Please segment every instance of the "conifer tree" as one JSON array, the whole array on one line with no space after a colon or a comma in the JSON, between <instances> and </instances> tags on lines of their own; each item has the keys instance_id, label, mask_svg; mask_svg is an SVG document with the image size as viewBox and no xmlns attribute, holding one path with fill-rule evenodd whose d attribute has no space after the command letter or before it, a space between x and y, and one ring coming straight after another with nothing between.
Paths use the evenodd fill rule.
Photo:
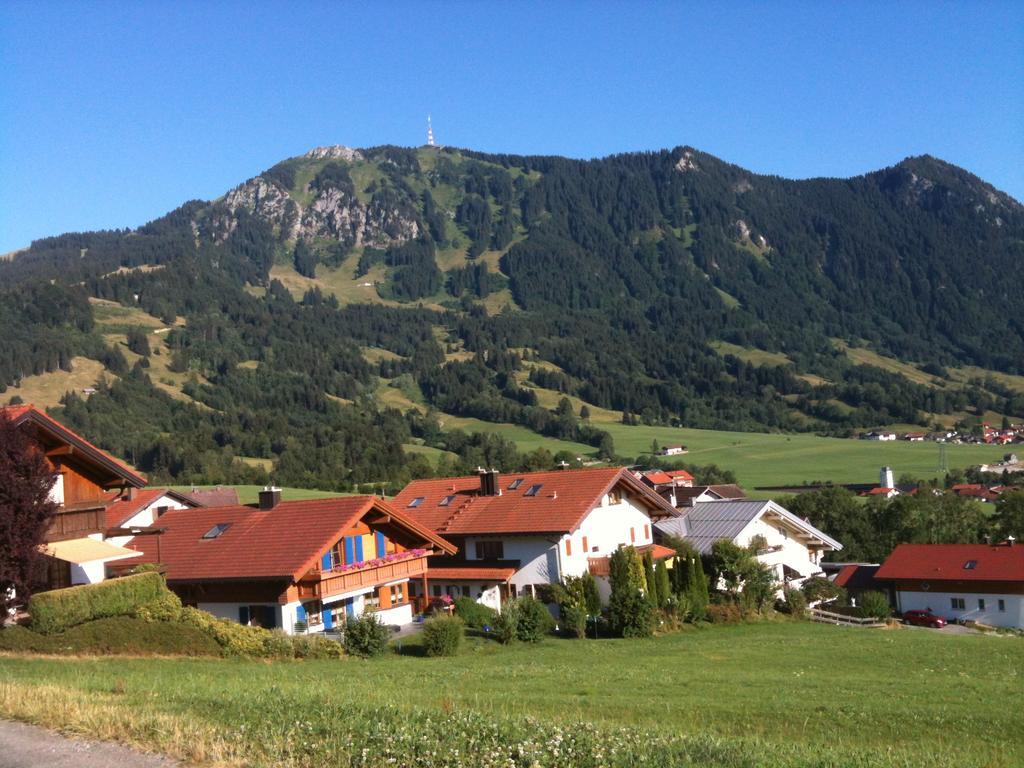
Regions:
<instances>
[{"instance_id":1,"label":"conifer tree","mask_svg":"<svg viewBox=\"0 0 1024 768\"><path fill-rule=\"evenodd\" d=\"M644 583L644 589L645 595L653 607L657 607L659 603L657 585L652 557L649 551L643 555Z\"/></svg>"},{"instance_id":2,"label":"conifer tree","mask_svg":"<svg viewBox=\"0 0 1024 768\"><path fill-rule=\"evenodd\" d=\"M657 590L658 604L659 607L664 607L668 604L672 591L669 577L669 573L664 560L660 560L655 569L655 578Z\"/></svg>"}]
</instances>

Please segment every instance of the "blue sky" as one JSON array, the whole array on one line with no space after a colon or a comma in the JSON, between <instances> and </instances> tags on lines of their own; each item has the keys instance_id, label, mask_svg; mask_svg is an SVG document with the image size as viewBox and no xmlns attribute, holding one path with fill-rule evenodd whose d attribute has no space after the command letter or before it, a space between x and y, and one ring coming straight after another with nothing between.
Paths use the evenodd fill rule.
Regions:
<instances>
[{"instance_id":1,"label":"blue sky","mask_svg":"<svg viewBox=\"0 0 1024 768\"><path fill-rule=\"evenodd\" d=\"M423 144L426 113L432 113L439 143L488 151L587 157L689 144L755 171L792 177L856 175L925 152L959 164L1024 201L1024 2L692 3L309 3L157 2L31 3L7 0L0 13L0 253L27 245L33 238L75 230L137 226L193 198L210 199L282 159L321 144Z\"/></svg>"}]
</instances>

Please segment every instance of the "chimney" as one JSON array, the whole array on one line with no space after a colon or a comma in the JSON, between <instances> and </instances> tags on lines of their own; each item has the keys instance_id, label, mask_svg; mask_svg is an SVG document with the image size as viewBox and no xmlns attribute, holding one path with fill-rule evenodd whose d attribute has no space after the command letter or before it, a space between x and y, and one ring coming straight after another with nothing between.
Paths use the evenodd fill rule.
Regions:
<instances>
[{"instance_id":1,"label":"chimney","mask_svg":"<svg viewBox=\"0 0 1024 768\"><path fill-rule=\"evenodd\" d=\"M1007 545L1011 547L1015 546L1016 539L1013 535L1009 535L1006 540Z\"/></svg>"},{"instance_id":2,"label":"chimney","mask_svg":"<svg viewBox=\"0 0 1024 768\"><path fill-rule=\"evenodd\" d=\"M568 462L561 460L557 465L557 469L564 471L564 470L568 470L570 466Z\"/></svg>"},{"instance_id":3,"label":"chimney","mask_svg":"<svg viewBox=\"0 0 1024 768\"><path fill-rule=\"evenodd\" d=\"M478 473L480 476L480 490L479 492L481 496L496 496L501 494L498 488L499 480L499 472L495 469L486 470L482 468L478 468Z\"/></svg>"},{"instance_id":4,"label":"chimney","mask_svg":"<svg viewBox=\"0 0 1024 768\"><path fill-rule=\"evenodd\" d=\"M267 486L258 493L259 501L259 509L262 511L268 511L276 507L281 500L281 489L273 486Z\"/></svg>"},{"instance_id":5,"label":"chimney","mask_svg":"<svg viewBox=\"0 0 1024 768\"><path fill-rule=\"evenodd\" d=\"M984 535L983 538L986 545L991 545L992 543L992 539L991 535Z\"/></svg>"},{"instance_id":6,"label":"chimney","mask_svg":"<svg viewBox=\"0 0 1024 768\"><path fill-rule=\"evenodd\" d=\"M887 466L881 469L880 474L880 486L884 488L894 488L895 486L892 468Z\"/></svg>"},{"instance_id":7,"label":"chimney","mask_svg":"<svg viewBox=\"0 0 1024 768\"><path fill-rule=\"evenodd\" d=\"M134 486L129 486L127 495L129 500L135 500L138 496L139 489Z\"/></svg>"}]
</instances>

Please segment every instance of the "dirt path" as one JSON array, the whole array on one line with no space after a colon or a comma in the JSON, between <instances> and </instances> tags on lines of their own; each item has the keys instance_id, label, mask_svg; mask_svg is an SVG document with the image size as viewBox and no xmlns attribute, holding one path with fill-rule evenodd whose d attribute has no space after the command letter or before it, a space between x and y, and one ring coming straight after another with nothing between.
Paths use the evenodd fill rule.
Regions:
<instances>
[{"instance_id":1,"label":"dirt path","mask_svg":"<svg viewBox=\"0 0 1024 768\"><path fill-rule=\"evenodd\" d=\"M168 758L139 752L120 745L68 738L53 732L34 726L0 720L0 768L108 768L176 768L180 764Z\"/></svg>"}]
</instances>

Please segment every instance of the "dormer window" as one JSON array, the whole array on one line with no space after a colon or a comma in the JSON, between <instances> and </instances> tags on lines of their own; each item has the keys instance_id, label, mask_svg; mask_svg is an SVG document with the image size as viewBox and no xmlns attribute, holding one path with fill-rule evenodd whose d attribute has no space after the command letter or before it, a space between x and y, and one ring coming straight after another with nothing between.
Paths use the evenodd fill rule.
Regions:
<instances>
[{"instance_id":1,"label":"dormer window","mask_svg":"<svg viewBox=\"0 0 1024 768\"><path fill-rule=\"evenodd\" d=\"M976 568L977 564L977 560L968 560L963 566L965 570L972 570Z\"/></svg>"},{"instance_id":2,"label":"dormer window","mask_svg":"<svg viewBox=\"0 0 1024 768\"><path fill-rule=\"evenodd\" d=\"M445 507L450 505L453 500L455 499L455 495L448 495L441 499L439 506Z\"/></svg>"},{"instance_id":3,"label":"dormer window","mask_svg":"<svg viewBox=\"0 0 1024 768\"><path fill-rule=\"evenodd\" d=\"M231 523L218 523L206 532L201 538L204 540L210 540L218 538L222 534L231 527Z\"/></svg>"},{"instance_id":4,"label":"dormer window","mask_svg":"<svg viewBox=\"0 0 1024 768\"><path fill-rule=\"evenodd\" d=\"M542 488L542 484L535 484L530 486L524 494L524 496L529 497L536 496Z\"/></svg>"},{"instance_id":5,"label":"dormer window","mask_svg":"<svg viewBox=\"0 0 1024 768\"><path fill-rule=\"evenodd\" d=\"M424 502L424 497L415 497L407 504L408 508L415 508L420 506Z\"/></svg>"},{"instance_id":6,"label":"dormer window","mask_svg":"<svg viewBox=\"0 0 1024 768\"><path fill-rule=\"evenodd\" d=\"M517 490L521 486L524 481L524 478L518 478L513 480L508 487L508 490Z\"/></svg>"}]
</instances>

